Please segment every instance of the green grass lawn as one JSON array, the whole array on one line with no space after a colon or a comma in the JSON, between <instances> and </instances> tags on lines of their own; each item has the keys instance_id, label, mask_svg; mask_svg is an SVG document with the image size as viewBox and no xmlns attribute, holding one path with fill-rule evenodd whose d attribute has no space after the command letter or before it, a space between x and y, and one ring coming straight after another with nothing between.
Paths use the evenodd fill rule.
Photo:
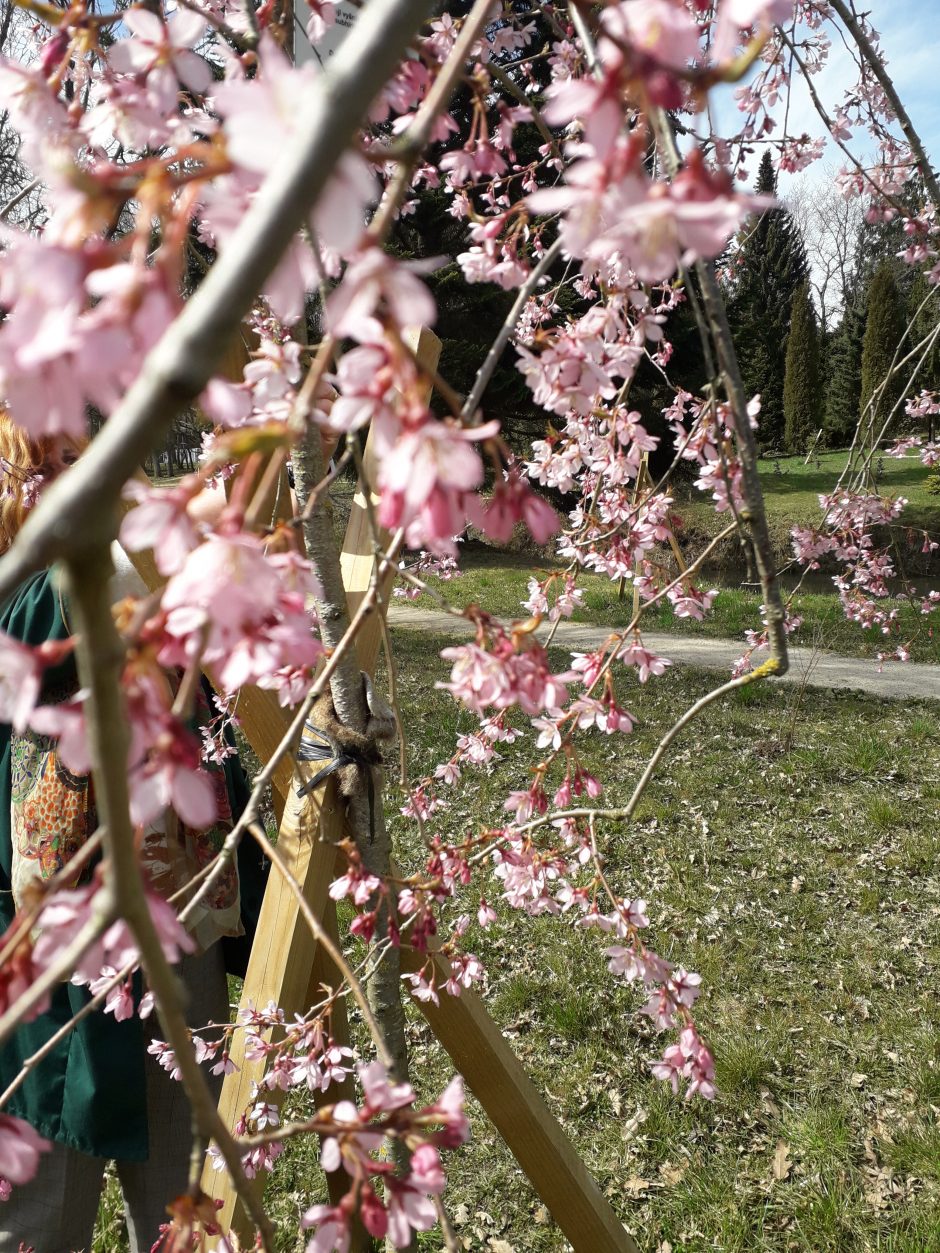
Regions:
<instances>
[{"instance_id":1,"label":"green grass lawn","mask_svg":"<svg viewBox=\"0 0 940 1253\"><path fill-rule=\"evenodd\" d=\"M824 451L805 466L802 457L765 458L760 460L758 468L765 499L771 537L778 552L785 560L791 557L789 534L792 525L812 525L820 519L818 496L833 490L846 464L847 451ZM915 458L895 459L881 456L874 459L878 472L877 490L880 494L905 497L909 502L901 520L904 525L934 532L936 538L940 537L940 498L926 491L926 480L932 472ZM725 524L711 509L711 502L693 489L678 507L687 528L694 533L713 535Z\"/></svg>"},{"instance_id":2,"label":"green grass lawn","mask_svg":"<svg viewBox=\"0 0 940 1253\"><path fill-rule=\"evenodd\" d=\"M850 656L874 658L878 652L891 651L900 643L908 644L913 661L940 663L940 637L930 629L932 618L923 617L916 606L904 601L885 602L900 609L899 631L887 637L877 630L865 630L846 620L835 594L799 591L792 597L791 610L803 617L804 623L790 638L795 645L820 648ZM542 579L559 569L492 550L473 549L462 557L462 576L444 583L437 579L427 580L450 604L462 608L475 602L491 613L511 620L527 616L520 603L528 598L527 585L532 576ZM744 632L748 629L760 630L761 593L739 588L722 588L706 620L677 619L666 601L652 606L643 617L643 629L711 638L740 639L744 648ZM604 577L584 572L577 581L584 593L584 608L574 612L573 621L621 629L632 619L632 592L628 587L622 600L616 583ZM426 594L413 603L432 610L437 602ZM708 579L700 579L699 586L710 587Z\"/></svg>"},{"instance_id":3,"label":"green grass lawn","mask_svg":"<svg viewBox=\"0 0 940 1253\"><path fill-rule=\"evenodd\" d=\"M487 999L494 1015L644 1253L865 1253L920 1253L940 1249L940 782L940 732L935 705L885 704L853 694L811 695L769 685L741 690L713 707L678 740L631 826L601 824L608 874L617 890L649 900L652 944L665 956L702 972L706 986L697 1011L701 1029L715 1048L720 1092L715 1103L684 1102L649 1075L648 1064L663 1044L637 1012L641 999L607 975L598 939L556 919L527 920L505 911L491 931L471 933L469 946L487 966ZM451 1159L446 1203L463 1249L480 1253L563 1253L565 1241L477 1106L471 1101L473 1140ZM447 672L437 653L446 641L401 631L395 637L411 774L421 777L452 752L454 735L471 728L472 719L430 684ZM632 737L585 736L584 765L604 774L607 803L623 802L655 743L683 709L714 681L684 669L640 689L626 684L621 697L642 719ZM268 1186L282 1253L300 1253L296 1216L323 1194L315 1144L291 1143ZM492 776L472 775L437 822L445 838L499 818L499 800L525 777L510 746ZM438 1045L412 1009L409 1028L413 1079L421 1097L436 1096L452 1072ZM393 817L400 859L412 869L422 862L415 824ZM422 1250L441 1249L439 1233L420 1239ZM472 913L479 884L460 906ZM292 1114L302 1114L305 1103L292 1097Z\"/></svg>"},{"instance_id":4,"label":"green grass lawn","mask_svg":"<svg viewBox=\"0 0 940 1253\"><path fill-rule=\"evenodd\" d=\"M766 458L759 461L759 474L767 499L768 512L772 516L783 514L794 518L796 522L811 520L818 507L818 496L832 491L846 464L846 451L824 451L804 466L804 457ZM877 489L882 494L907 497L911 515L926 514L936 524L940 514L940 498L927 492L925 482L931 471L913 456L900 459L878 456L873 461L878 470Z\"/></svg>"},{"instance_id":5,"label":"green grass lawn","mask_svg":"<svg viewBox=\"0 0 940 1253\"><path fill-rule=\"evenodd\" d=\"M488 968L486 998L494 1016L644 1253L940 1253L940 724L935 703L883 702L850 693L807 692L769 685L742 689L711 708L678 739L631 825L601 825L608 875L617 890L649 901L652 943L664 956L703 973L698 1025L717 1053L717 1101L684 1103L648 1073L663 1044L637 1012L641 999L608 976L598 939L555 919L528 920L504 911L491 931L471 931L469 944ZM471 1099L472 1139L450 1162L446 1203L462 1247L472 1253L564 1253L566 1242L478 1106ZM583 763L606 781L605 803L623 803L656 742L684 709L713 685L715 678L682 667L641 689L628 683L620 696L641 720L632 736L584 736ZM411 774L418 778L451 754L455 737L474 722L431 684L447 675L438 653L447 641L404 630L395 634ZM280 1161L267 1191L282 1253L301 1253L297 1216L324 1194L315 1143L293 1141ZM452 604L478 601L497 614L519 618L528 578L540 561L500 556L469 559L465 578L440 586ZM492 776L469 774L436 828L447 838L499 819L501 797L526 783L525 760L509 746ZM777 531L810 517L817 492L833 486L837 455L824 453L821 472L791 459L761 466ZM884 642L844 623L834 596L799 593L807 625L794 641L850 653L875 653ZM722 593L707 624L677 622L667 612L650 618L650 628L735 636L757 623L758 595L734 589ZM436 1097L451 1075L448 1061L413 1006L408 1013L412 1077L421 1098ZM587 576L584 621L623 626L631 608L609 581ZM913 462L886 461L885 491L904 491L914 507L939 516ZM414 825L400 817L394 793L387 806L403 864L415 870L423 858ZM112 1182L96 1238L95 1253L126 1248ZM921 619L903 621L916 660L940 661ZM288 1116L310 1113L304 1098L292 1094ZM427 1252L443 1247L438 1232L418 1240ZM472 914L479 884L460 906Z\"/></svg>"},{"instance_id":6,"label":"green grass lawn","mask_svg":"<svg viewBox=\"0 0 940 1253\"><path fill-rule=\"evenodd\" d=\"M793 592L790 610L804 622L791 638L794 644L867 659L905 644L915 661L940 663L940 641L917 606L901 599L884 601L885 608L899 609L898 629L886 637L879 629L865 630L847 621L826 576L815 575L809 589ZM431 578L429 582L450 604L462 608L474 602L496 615L511 619L526 616L520 602L528 598L527 585L533 574L541 579L560 570L549 558L522 556L472 544L461 557L462 577L445 583ZM781 565L787 565L792 557L789 541L790 527L819 521L818 495L833 489L846 460L845 452L824 452L807 467L799 457L760 461L760 472L773 542ZM654 605L643 618L645 630L742 640L746 629L760 630L760 592L722 583L735 583L732 569L715 579L704 573L697 576L699 587L721 586L710 616L703 622L676 618L667 602ZM928 528L940 537L940 498L927 493L924 484L929 471L917 461L883 458L879 489L890 495L904 495L911 500L903 522ZM617 583L590 573L581 573L578 582L584 593L584 607L574 614L574 621L614 628L623 628L632 616L632 591L621 598ZM676 506L682 523L678 536L689 560L728 522L696 495ZM738 562L736 540L728 540L724 552L725 561ZM414 603L432 609L433 597L424 596ZM787 577L792 590L799 572L794 568Z\"/></svg>"}]
</instances>

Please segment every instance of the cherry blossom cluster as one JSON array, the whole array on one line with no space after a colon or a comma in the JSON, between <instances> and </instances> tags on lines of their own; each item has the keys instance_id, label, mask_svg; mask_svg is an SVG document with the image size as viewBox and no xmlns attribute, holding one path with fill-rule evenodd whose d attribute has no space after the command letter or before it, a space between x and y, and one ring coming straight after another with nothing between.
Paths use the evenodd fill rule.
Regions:
<instances>
[{"instance_id":1,"label":"cherry blossom cluster","mask_svg":"<svg viewBox=\"0 0 940 1253\"><path fill-rule=\"evenodd\" d=\"M0 970L0 1012L7 1012L47 970L54 968L63 952L100 918L105 918L109 901L99 870L85 886L51 892L37 884L27 910L18 914L6 937L9 953ZM71 982L92 992L107 992L105 1009L120 1022L136 1013L146 1018L154 1009L152 992L135 1001L129 974L139 966L140 954L126 922L121 918L100 927L98 937L92 937L69 971ZM194 942L178 920L175 910L155 892L147 891L147 904L166 959L173 964L195 949ZM49 1008L50 993L36 1001L26 1019L31 1019Z\"/></svg>"},{"instance_id":2,"label":"cherry blossom cluster","mask_svg":"<svg viewBox=\"0 0 940 1253\"><path fill-rule=\"evenodd\" d=\"M343 1168L350 1178L350 1191L336 1206L315 1205L302 1216L302 1227L316 1229L307 1247L308 1253L345 1252L349 1246L351 1220L357 1212L368 1233L378 1239L387 1238L395 1248L407 1248L416 1232L429 1230L437 1221L436 1199L446 1183L439 1150L456 1148L468 1138L469 1128L463 1108L463 1087L459 1077L453 1079L435 1104L414 1110L415 1093L409 1084L394 1082L380 1061L358 1066L358 1077L364 1094L361 1106L343 1100L320 1115L332 1125L326 1128L320 1162L326 1172ZM407 1176L396 1175L394 1163L379 1153L388 1138L400 1140L411 1151Z\"/></svg>"}]
</instances>

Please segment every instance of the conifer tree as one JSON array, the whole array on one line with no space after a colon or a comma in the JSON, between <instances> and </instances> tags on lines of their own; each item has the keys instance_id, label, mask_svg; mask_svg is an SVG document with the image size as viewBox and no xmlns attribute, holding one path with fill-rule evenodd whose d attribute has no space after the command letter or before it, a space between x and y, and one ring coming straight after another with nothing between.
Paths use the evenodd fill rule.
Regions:
<instances>
[{"instance_id":1,"label":"conifer tree","mask_svg":"<svg viewBox=\"0 0 940 1253\"><path fill-rule=\"evenodd\" d=\"M738 348L743 380L749 393L761 395L760 439L763 447L780 447L784 433L783 397L787 338L791 306L795 292L808 279L808 268L804 246L797 226L786 208L776 207L763 214L745 236L733 265L734 277L730 294L729 313ZM776 194L776 175L770 153L766 151L761 162L756 188L760 194Z\"/></svg>"},{"instance_id":2,"label":"conifer tree","mask_svg":"<svg viewBox=\"0 0 940 1253\"><path fill-rule=\"evenodd\" d=\"M900 372L893 375L882 388L892 368L905 326L904 305L889 263L882 263L875 272L868 290L866 325L863 344L861 378L861 406L863 418L867 427L869 406L872 405L873 431L877 434L901 394L905 381Z\"/></svg>"},{"instance_id":3,"label":"conifer tree","mask_svg":"<svg viewBox=\"0 0 940 1253\"><path fill-rule=\"evenodd\" d=\"M867 291L857 282L847 294L841 322L832 335L827 356L827 379L824 422L826 443L834 448L850 442L858 422L861 406L861 365L866 316Z\"/></svg>"},{"instance_id":4,"label":"conifer tree","mask_svg":"<svg viewBox=\"0 0 940 1253\"><path fill-rule=\"evenodd\" d=\"M905 242L900 218L887 221L863 221L855 243L851 283L846 289L842 320L834 332L827 357L825 423L827 443L832 447L851 442L861 414L861 386L862 358L869 290L875 271L881 263L889 265L896 281L910 282L910 268L895 257Z\"/></svg>"},{"instance_id":5,"label":"conifer tree","mask_svg":"<svg viewBox=\"0 0 940 1253\"><path fill-rule=\"evenodd\" d=\"M810 295L808 282L804 282L797 290L792 301L790 326L787 344L783 403L785 415L784 443L789 452L804 452L821 426L823 408L820 380L820 345L815 310Z\"/></svg>"},{"instance_id":6,"label":"conifer tree","mask_svg":"<svg viewBox=\"0 0 940 1253\"><path fill-rule=\"evenodd\" d=\"M936 326L940 312L940 293L935 285L930 283L922 271L918 271L914 276L908 300L908 318L912 324L912 346L928 339ZM929 348L925 348L925 356L913 389L917 391L923 388L936 391L940 388L940 342L936 341Z\"/></svg>"}]
</instances>

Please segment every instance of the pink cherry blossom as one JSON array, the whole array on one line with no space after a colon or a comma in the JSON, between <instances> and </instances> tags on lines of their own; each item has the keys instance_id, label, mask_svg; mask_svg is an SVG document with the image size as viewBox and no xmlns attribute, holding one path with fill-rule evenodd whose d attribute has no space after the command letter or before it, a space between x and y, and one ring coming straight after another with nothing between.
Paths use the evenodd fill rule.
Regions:
<instances>
[{"instance_id":1,"label":"pink cherry blossom","mask_svg":"<svg viewBox=\"0 0 940 1253\"><path fill-rule=\"evenodd\" d=\"M148 488L134 479L125 486L124 496L139 502L123 518L120 531L120 542L130 552L152 550L157 568L164 575L174 574L181 568L187 555L198 546L199 540L195 526L187 513L187 506L198 488L197 484L183 485L173 488Z\"/></svg>"},{"instance_id":2,"label":"pink cherry blossom","mask_svg":"<svg viewBox=\"0 0 940 1253\"><path fill-rule=\"evenodd\" d=\"M212 74L206 61L191 51L205 30L205 22L198 14L186 9L177 9L166 23L148 9L132 7L124 14L123 21L134 37L120 40L110 49L109 60L113 70L146 77L149 90L154 93L159 108L166 114L175 107L178 90L177 79L181 79L188 88L197 93L205 93L212 81Z\"/></svg>"},{"instance_id":3,"label":"pink cherry blossom","mask_svg":"<svg viewBox=\"0 0 940 1253\"><path fill-rule=\"evenodd\" d=\"M461 428L451 423L428 420L414 430L404 432L391 443L386 427L376 429L376 443L379 460L379 482L383 492L379 512L379 521L391 530L404 525L410 547L453 550L452 537L464 529L467 516L466 496L483 483L483 465L473 443L494 437L500 428L495 421L475 428Z\"/></svg>"},{"instance_id":4,"label":"pink cherry blossom","mask_svg":"<svg viewBox=\"0 0 940 1253\"><path fill-rule=\"evenodd\" d=\"M335 22L336 14L334 4L327 0L307 0L310 13L306 29L307 38L312 45L316 45L323 37L326 32Z\"/></svg>"},{"instance_id":5,"label":"pink cherry blossom","mask_svg":"<svg viewBox=\"0 0 940 1253\"><path fill-rule=\"evenodd\" d=\"M37 650L14 639L0 631L0 720L12 724L15 731L22 732L28 724L39 696L43 668Z\"/></svg>"},{"instance_id":6,"label":"pink cherry blossom","mask_svg":"<svg viewBox=\"0 0 940 1253\"><path fill-rule=\"evenodd\" d=\"M633 50L669 68L683 70L699 56L699 30L685 6L672 0L645 0L639 4L626 0L604 9L602 20L603 29L611 39L626 44Z\"/></svg>"},{"instance_id":7,"label":"pink cherry blossom","mask_svg":"<svg viewBox=\"0 0 940 1253\"><path fill-rule=\"evenodd\" d=\"M430 292L415 273L425 266L397 261L374 246L362 253L352 262L340 285L329 297L326 307L327 322L334 336L350 336L362 342L373 342L381 338L381 327L376 315L383 311L399 330L422 325L433 325L436 319L436 309Z\"/></svg>"},{"instance_id":8,"label":"pink cherry blossom","mask_svg":"<svg viewBox=\"0 0 940 1253\"><path fill-rule=\"evenodd\" d=\"M414 1100L414 1091L408 1083L397 1083L389 1079L388 1072L381 1062L375 1061L358 1067L358 1076L363 1088L366 1109L369 1116L380 1111L394 1111L411 1104Z\"/></svg>"},{"instance_id":9,"label":"pink cherry blossom","mask_svg":"<svg viewBox=\"0 0 940 1253\"><path fill-rule=\"evenodd\" d=\"M0 1112L0 1175L11 1184L20 1186L27 1183L35 1176L41 1153L49 1151L51 1144L40 1136L30 1125L19 1119Z\"/></svg>"},{"instance_id":10,"label":"pink cherry blossom","mask_svg":"<svg viewBox=\"0 0 940 1253\"><path fill-rule=\"evenodd\" d=\"M58 754L67 768L77 774L89 774L93 768L88 741L84 705L87 693L82 691L69 700L50 706L38 706L29 717L29 725L40 734L56 738Z\"/></svg>"},{"instance_id":11,"label":"pink cherry blossom","mask_svg":"<svg viewBox=\"0 0 940 1253\"><path fill-rule=\"evenodd\" d=\"M301 1226L305 1228L316 1228L315 1233L306 1245L306 1253L348 1253L350 1243L349 1216L342 1208L318 1204L306 1211L301 1218Z\"/></svg>"},{"instance_id":12,"label":"pink cherry blossom","mask_svg":"<svg viewBox=\"0 0 940 1253\"><path fill-rule=\"evenodd\" d=\"M782 24L792 20L794 13L794 0L721 0L718 10L718 20L711 52L715 60L724 61L732 55L740 31L751 28L764 32L774 24Z\"/></svg>"},{"instance_id":13,"label":"pink cherry blossom","mask_svg":"<svg viewBox=\"0 0 940 1253\"><path fill-rule=\"evenodd\" d=\"M386 1196L388 1220L388 1237L396 1248L406 1248L411 1244L412 1232L431 1230L437 1220L437 1210L431 1198L443 1189L444 1177L437 1152L431 1145L424 1144L414 1151L411 1163L411 1174L403 1181L390 1176L386 1179Z\"/></svg>"}]
</instances>

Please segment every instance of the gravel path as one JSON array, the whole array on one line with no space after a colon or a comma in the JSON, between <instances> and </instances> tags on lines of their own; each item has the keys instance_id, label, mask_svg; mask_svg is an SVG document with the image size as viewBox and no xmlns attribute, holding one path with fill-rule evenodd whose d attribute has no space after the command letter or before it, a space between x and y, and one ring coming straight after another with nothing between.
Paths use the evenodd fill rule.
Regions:
<instances>
[{"instance_id":1,"label":"gravel path","mask_svg":"<svg viewBox=\"0 0 940 1253\"><path fill-rule=\"evenodd\" d=\"M791 648L790 669L782 681L827 689L844 689L862 691L883 698L910 699L940 699L940 665L890 663L880 673L874 661L850 658L805 648ZM744 650L741 642L644 632L644 646L678 664L717 670L729 674L733 662ZM425 631L445 635L473 635L471 623L441 612L428 610L409 605L393 604L389 610L389 621L393 628ZM563 621L555 635L555 643L573 651L587 652L601 644L609 634L608 629Z\"/></svg>"}]
</instances>

